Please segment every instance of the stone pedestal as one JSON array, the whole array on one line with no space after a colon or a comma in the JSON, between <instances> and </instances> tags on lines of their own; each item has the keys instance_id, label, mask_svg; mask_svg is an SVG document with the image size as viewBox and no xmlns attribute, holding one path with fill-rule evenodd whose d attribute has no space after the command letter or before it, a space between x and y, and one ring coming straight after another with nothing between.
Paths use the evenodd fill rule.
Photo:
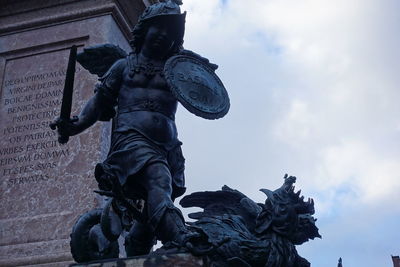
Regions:
<instances>
[{"instance_id":1,"label":"stone pedestal","mask_svg":"<svg viewBox=\"0 0 400 267\"><path fill-rule=\"evenodd\" d=\"M96 187L93 173L95 164L105 158L108 148L110 123L100 123L77 137L72 137L66 145L58 145L56 133L49 128L49 123L59 115L68 56L70 47L74 44L79 46L78 51L83 47L101 43L114 43L129 52L130 31L144 7L142 0L2 0L0 13L0 194L0 266L16 266L33 265L64 266L72 260L69 245L69 236L72 226L79 215L99 204L93 191ZM97 77L89 73L77 64L74 89L72 114L78 114L85 102L92 96Z\"/></svg>"},{"instance_id":2,"label":"stone pedestal","mask_svg":"<svg viewBox=\"0 0 400 267\"><path fill-rule=\"evenodd\" d=\"M174 254L171 254L135 257L130 258L114 259L93 262L81 264L74 264L69 267L116 267L120 266L129 267L193 267L210 266L207 264L207 260L200 257L196 257L190 254L186 253L178 253Z\"/></svg>"}]
</instances>

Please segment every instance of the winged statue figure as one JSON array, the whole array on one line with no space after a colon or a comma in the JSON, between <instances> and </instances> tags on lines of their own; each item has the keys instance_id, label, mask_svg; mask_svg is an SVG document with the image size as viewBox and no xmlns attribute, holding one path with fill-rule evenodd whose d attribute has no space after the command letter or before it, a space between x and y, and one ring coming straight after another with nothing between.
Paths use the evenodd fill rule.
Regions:
<instances>
[{"instance_id":1,"label":"winged statue figure","mask_svg":"<svg viewBox=\"0 0 400 267\"><path fill-rule=\"evenodd\" d=\"M85 48L76 57L76 47L71 50L69 73L66 77L61 115L50 126L58 131L60 143L67 143L70 137L81 133L99 121L113 121L110 150L107 158L96 166L94 175L98 183L98 194L106 196L110 199L103 208L90 211L80 217L74 227L71 236L71 250L75 261L82 262L119 256L117 240L122 233L127 232L125 239L125 249L127 256L134 256L148 254L157 240L182 244L194 234L187 229L182 212L174 205L174 200L185 193L184 160L175 122L175 115L179 101L189 112L206 119L219 119L226 115L230 106L228 93L215 72L217 65L210 63L208 59L183 48L186 12L181 12L178 0L169 0L156 3L147 7L132 30L133 39L129 42L132 49L129 53L117 46L110 44L103 44ZM99 77L99 82L95 86L94 94L85 105L79 115L70 119L72 88L75 58L89 72Z\"/></svg>"}]
</instances>

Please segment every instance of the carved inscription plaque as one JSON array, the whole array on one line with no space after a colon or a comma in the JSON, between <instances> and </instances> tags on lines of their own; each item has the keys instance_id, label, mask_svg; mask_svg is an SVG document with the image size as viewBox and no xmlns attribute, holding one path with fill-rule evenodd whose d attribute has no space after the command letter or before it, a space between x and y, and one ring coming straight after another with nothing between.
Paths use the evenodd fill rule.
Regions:
<instances>
[{"instance_id":1,"label":"carved inscription plaque","mask_svg":"<svg viewBox=\"0 0 400 267\"><path fill-rule=\"evenodd\" d=\"M1 87L0 110L0 253L0 261L6 257L20 257L18 250L24 250L27 257L41 257L48 254L66 259L70 257L68 242L70 230L77 216L94 205L94 195L91 190L95 187L92 173L94 164L98 161L98 150L95 144L90 150L92 131L79 137L71 139L67 145L60 145L57 141L57 134L49 128L49 123L59 115L68 56L68 49L56 51L7 60ZM80 84L75 87L73 112L77 112L82 101L88 98L82 92L85 85ZM77 68L76 77L78 81L87 80L86 73Z\"/></svg>"}]
</instances>

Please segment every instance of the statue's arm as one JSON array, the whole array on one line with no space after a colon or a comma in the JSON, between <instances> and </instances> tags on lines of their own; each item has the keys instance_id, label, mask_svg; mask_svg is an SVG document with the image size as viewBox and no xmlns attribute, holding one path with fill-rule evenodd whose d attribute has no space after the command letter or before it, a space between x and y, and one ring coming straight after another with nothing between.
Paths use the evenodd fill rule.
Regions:
<instances>
[{"instance_id":1,"label":"statue's arm","mask_svg":"<svg viewBox=\"0 0 400 267\"><path fill-rule=\"evenodd\" d=\"M115 112L114 108L117 103L118 94L122 81L122 77L125 65L125 59L121 59L116 62L103 77L100 78L100 83L96 85L95 94L86 104L79 115L80 116L75 116L69 121L62 120L57 122L58 133L63 136L71 136L79 134L97 122L98 120L103 121L107 121L111 119L115 116Z\"/></svg>"},{"instance_id":2,"label":"statue's arm","mask_svg":"<svg viewBox=\"0 0 400 267\"><path fill-rule=\"evenodd\" d=\"M72 122L70 136L78 134L82 132L94 124L99 120L100 110L100 98L97 92L86 104L79 115L77 121L73 123Z\"/></svg>"}]
</instances>

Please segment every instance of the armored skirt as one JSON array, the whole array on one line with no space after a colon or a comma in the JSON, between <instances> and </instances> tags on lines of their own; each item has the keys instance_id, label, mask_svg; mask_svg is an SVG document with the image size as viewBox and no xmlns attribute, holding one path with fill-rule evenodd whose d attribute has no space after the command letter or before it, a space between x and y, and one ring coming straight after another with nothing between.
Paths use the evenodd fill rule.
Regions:
<instances>
[{"instance_id":1,"label":"armored skirt","mask_svg":"<svg viewBox=\"0 0 400 267\"><path fill-rule=\"evenodd\" d=\"M106 160L102 163L97 164L95 172L95 177L100 182L105 176L117 178L126 193L131 197L145 199L147 194L141 185L142 183L141 179L146 179L142 173L144 169L154 163L161 163L166 165L170 172L171 177L173 190L171 198L174 199L184 194L185 190L184 183L184 158L181 149L181 142L177 141L176 145L169 150L161 144L157 144L135 130L131 130L126 132L114 132L112 138L110 151Z\"/></svg>"}]
</instances>

